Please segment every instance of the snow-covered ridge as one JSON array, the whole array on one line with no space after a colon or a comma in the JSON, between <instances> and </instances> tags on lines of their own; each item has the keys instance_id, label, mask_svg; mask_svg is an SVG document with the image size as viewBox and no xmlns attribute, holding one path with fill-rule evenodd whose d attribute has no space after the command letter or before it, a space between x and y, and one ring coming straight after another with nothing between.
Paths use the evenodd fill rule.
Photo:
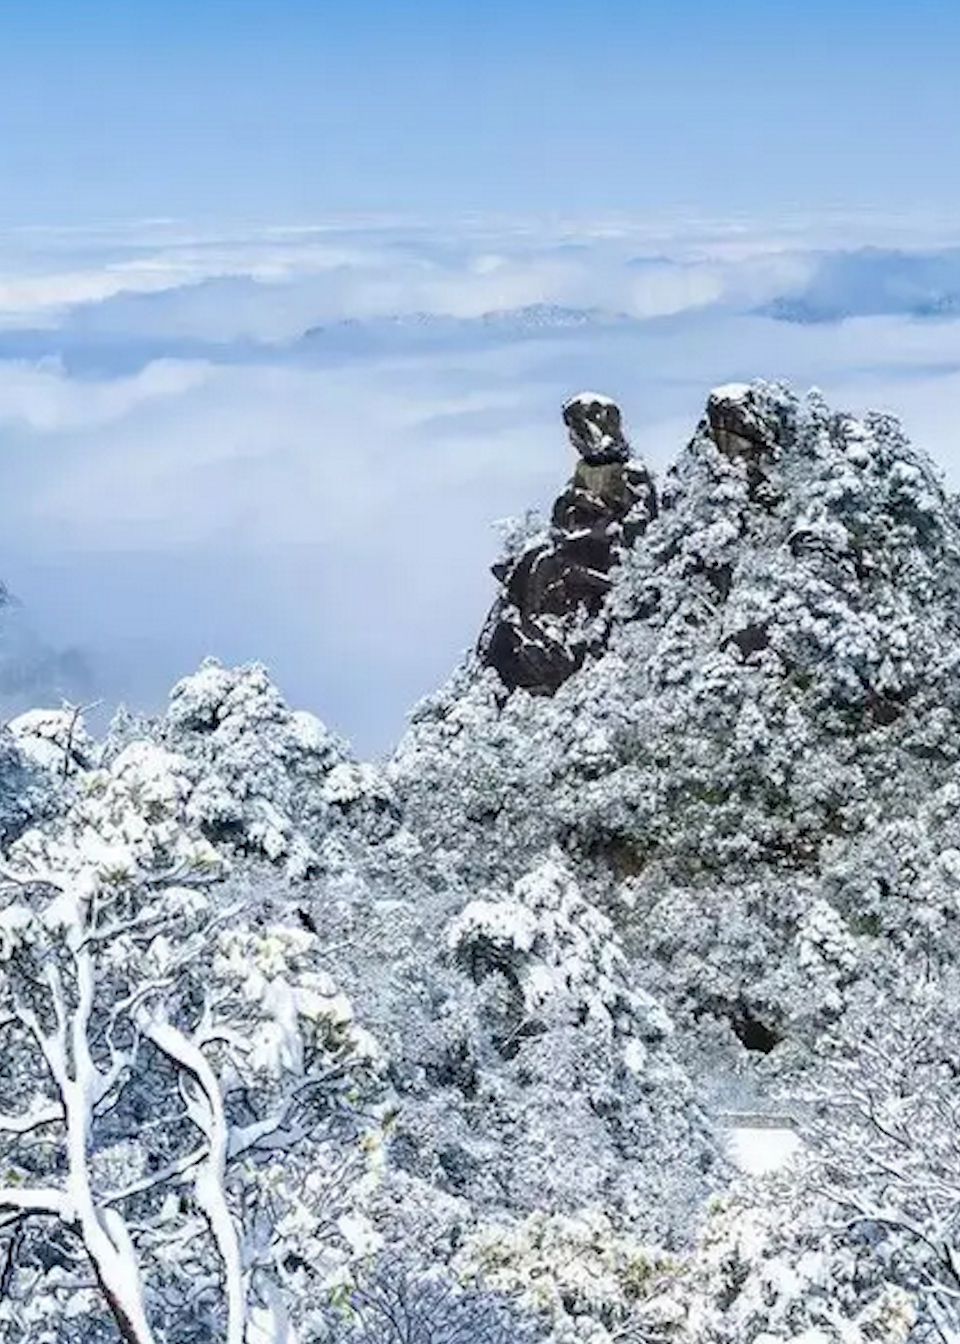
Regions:
<instances>
[{"instance_id":1,"label":"snow-covered ridge","mask_svg":"<svg viewBox=\"0 0 960 1344\"><path fill-rule=\"evenodd\" d=\"M420 710L394 761L393 775L430 827L455 814L458 790L468 813L494 812L512 832L529 825L545 844L572 829L583 844L618 847L631 865L682 850L709 865L781 855L801 865L827 833L853 835L872 811L865 762L889 743L904 744L903 776L879 774L878 789L889 792L930 767L930 754L915 737L952 723L960 595L958 511L935 469L888 417L835 414L815 392L802 401L784 389L758 383L713 395L694 437L662 482L653 484L643 525L622 537L603 606L576 611L577 590L569 588L569 622L545 633L567 657L563 678L506 696L478 658ZM528 588L510 620L526 630ZM529 548L536 561L544 543L533 537ZM519 574L527 554L522 551L509 573ZM476 833L469 825L460 831L466 845Z\"/></svg>"}]
</instances>

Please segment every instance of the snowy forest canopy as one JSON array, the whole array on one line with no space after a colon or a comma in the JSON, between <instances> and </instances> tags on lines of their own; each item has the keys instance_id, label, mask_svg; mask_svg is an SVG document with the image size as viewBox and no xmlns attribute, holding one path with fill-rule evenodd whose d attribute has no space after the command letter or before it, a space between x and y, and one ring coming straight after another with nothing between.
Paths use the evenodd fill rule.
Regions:
<instances>
[{"instance_id":1,"label":"snowy forest canopy","mask_svg":"<svg viewBox=\"0 0 960 1344\"><path fill-rule=\"evenodd\" d=\"M290 709L262 666L205 665L173 687L165 713L145 720L121 711L98 740L69 705L16 716L0 738L0 1071L0 1341L45 1344L395 1344L542 1339L564 1344L867 1344L960 1339L960 1008L956 986L960 908L960 504L892 418L834 412L819 395L761 383L716 388L690 441L661 480L633 457L616 405L595 393L570 399L563 414L579 463L548 516L530 515L510 531L494 571L501 588L473 655L416 711L398 749L382 764L363 763L313 715ZM751 1114L795 1132L795 1159L763 1175L740 1172L731 1158L730 1119Z\"/></svg>"}]
</instances>

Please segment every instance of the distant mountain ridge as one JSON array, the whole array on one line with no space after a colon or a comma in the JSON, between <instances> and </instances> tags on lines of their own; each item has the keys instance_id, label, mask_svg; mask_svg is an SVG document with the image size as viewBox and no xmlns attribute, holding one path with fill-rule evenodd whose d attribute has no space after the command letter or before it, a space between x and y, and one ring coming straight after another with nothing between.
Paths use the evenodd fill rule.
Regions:
<instances>
[{"instance_id":1,"label":"distant mountain ridge","mask_svg":"<svg viewBox=\"0 0 960 1344\"><path fill-rule=\"evenodd\" d=\"M452 314L431 312L415 312L368 318L351 318L307 328L297 345L310 347L328 341L337 348L352 337L372 343L388 342L393 338L436 340L452 333L480 336L486 334L518 339L594 327L616 328L633 326L639 320L627 314L596 307L575 307L546 303L533 304L491 310L475 316L457 316Z\"/></svg>"},{"instance_id":2,"label":"distant mountain ridge","mask_svg":"<svg viewBox=\"0 0 960 1344\"><path fill-rule=\"evenodd\" d=\"M960 312L960 248L949 248L934 252L910 251L870 247L824 254L817 259L813 272L802 288L780 295L758 308L760 313L780 321L803 323L834 323L850 318L893 315L921 318L953 318Z\"/></svg>"}]
</instances>

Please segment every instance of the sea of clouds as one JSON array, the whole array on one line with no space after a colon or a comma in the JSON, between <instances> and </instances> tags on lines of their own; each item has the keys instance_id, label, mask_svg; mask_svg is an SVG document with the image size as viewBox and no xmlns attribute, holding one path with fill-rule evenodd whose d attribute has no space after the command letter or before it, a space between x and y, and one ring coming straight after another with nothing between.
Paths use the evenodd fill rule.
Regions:
<instances>
[{"instance_id":1,"label":"sea of clouds","mask_svg":"<svg viewBox=\"0 0 960 1344\"><path fill-rule=\"evenodd\" d=\"M571 466L558 409L565 396L589 386L619 399L637 452L662 471L690 433L711 384L759 376L819 387L839 406L892 410L960 487L960 231L916 221L797 219L762 231L742 222L653 223L629 220L341 220L300 228L189 227L173 220L80 230L28 229L0 232L0 574L17 600L0 623L0 709L65 697L155 710L172 682L206 656L267 662L292 703L313 709L367 753L388 749L415 700L435 687L474 639L494 589L488 570L498 545L494 521L551 502Z\"/></svg>"}]
</instances>

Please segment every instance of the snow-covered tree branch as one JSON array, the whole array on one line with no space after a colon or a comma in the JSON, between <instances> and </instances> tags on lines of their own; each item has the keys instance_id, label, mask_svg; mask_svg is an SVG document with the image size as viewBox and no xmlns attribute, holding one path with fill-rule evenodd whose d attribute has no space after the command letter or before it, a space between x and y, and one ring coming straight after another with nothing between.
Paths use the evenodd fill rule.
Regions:
<instances>
[{"instance_id":1,"label":"snow-covered tree branch","mask_svg":"<svg viewBox=\"0 0 960 1344\"><path fill-rule=\"evenodd\" d=\"M950 984L918 974L921 968L904 966L904 976L915 988L900 1005L878 1004L868 1018L849 1021L816 1091L816 1116L807 1129L817 1160L812 1172L820 1192L839 1210L839 1225L869 1239L891 1278L918 1295L928 1329L949 1344L960 1339L960 1097L957 1092L960 1058L956 996Z\"/></svg>"},{"instance_id":2,"label":"snow-covered tree branch","mask_svg":"<svg viewBox=\"0 0 960 1344\"><path fill-rule=\"evenodd\" d=\"M109 769L79 775L73 804L57 823L25 834L12 849L0 894L0 1013L6 1110L0 1117L0 1211L11 1217L0 1338L80 1339L91 1322L108 1315L127 1344L202 1337L243 1344L257 1319L271 1339L309 1314L311 1297L285 1290L308 1269L318 1291L354 1253L336 1224L343 1214L356 1221L374 1170L386 1096L378 1051L321 965L319 939L304 928L266 921L251 906L225 902L216 884L224 863L186 815L175 756L141 742L118 756ZM61 1250L40 1276L11 1238L27 1233L50 1241L52 1226ZM84 1260L90 1269L86 1281L75 1272ZM169 873L201 880L171 882Z\"/></svg>"}]
</instances>

